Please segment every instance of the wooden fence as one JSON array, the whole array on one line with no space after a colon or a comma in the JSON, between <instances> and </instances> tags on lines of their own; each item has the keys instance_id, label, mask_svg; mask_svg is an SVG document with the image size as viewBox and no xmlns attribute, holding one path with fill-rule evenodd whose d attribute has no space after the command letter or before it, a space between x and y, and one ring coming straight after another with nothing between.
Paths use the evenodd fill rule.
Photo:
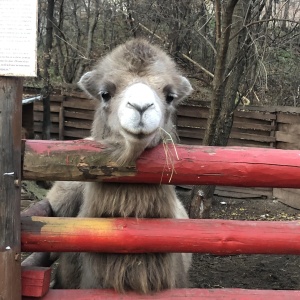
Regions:
<instances>
[{"instance_id":1,"label":"wooden fence","mask_svg":"<svg viewBox=\"0 0 300 300\"><path fill-rule=\"evenodd\" d=\"M53 252L80 251L114 253L142 253L179 252L209 253L217 255L252 254L300 254L299 221L255 221L213 220L110 218L59 218L39 217L36 209L31 208L31 212L21 218L21 243L23 251ZM170 172L165 172L165 160L163 144L148 150L129 168L105 161L106 155L101 145L92 141L55 141L25 140L22 145L23 153L22 178L30 180L44 180L45 175L54 180L68 180L120 182L132 182L200 184L207 182L211 184L236 184L240 186L252 186L300 187L299 177L300 173L300 151L251 148L214 147L177 145L179 160L174 162L174 168L179 171L170 178ZM130 292L123 294L107 290L49 290L50 272L47 268L28 267L22 271L22 294L30 299L50 300L61 299L224 299L299 299L300 291L288 291L225 289L172 289L149 295L143 295ZM78 162L83 160L85 168L78 168ZM288 157L284 162L280 157L284 154ZM50 165L46 173L43 166ZM41 214L45 215L44 208ZM51 214L50 209L46 216ZM263 174L258 178L257 174Z\"/></svg>"},{"instance_id":2,"label":"wooden fence","mask_svg":"<svg viewBox=\"0 0 300 300\"><path fill-rule=\"evenodd\" d=\"M288 107L281 107L239 106L234 113L234 120L228 146L241 146L286 149L300 149L300 108ZM86 98L84 93L80 92L62 93L56 90L51 97L51 139L67 140L83 138L89 136L89 132L92 122L96 101ZM177 126L181 143L191 145L200 145L203 138L209 113L209 101L188 101L181 105L178 110L177 119ZM300 200L300 190L261 188L252 189L233 187L217 187L215 194L222 197L243 198L269 198L276 197L287 204L300 209ZM41 138L43 114L43 108L41 100L34 103L32 116L29 111L24 118L26 128L33 128L33 135L37 138ZM31 89L25 88L24 93L31 96L39 92ZM33 125L30 127L30 121L27 120L31 117Z\"/></svg>"}]
</instances>

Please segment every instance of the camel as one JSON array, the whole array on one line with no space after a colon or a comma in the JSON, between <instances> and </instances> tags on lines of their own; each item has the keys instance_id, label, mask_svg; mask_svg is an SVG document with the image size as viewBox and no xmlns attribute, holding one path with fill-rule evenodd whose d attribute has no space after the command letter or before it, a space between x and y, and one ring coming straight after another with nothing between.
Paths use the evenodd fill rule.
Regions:
<instances>
[{"instance_id":1,"label":"camel","mask_svg":"<svg viewBox=\"0 0 300 300\"><path fill-rule=\"evenodd\" d=\"M99 61L93 70L83 75L78 83L81 89L98 102L91 131L91 139L105 145L111 159L121 165L127 165L136 161L145 149L154 147L160 143L166 132L176 143L177 137L174 119L177 105L193 91L188 79L181 75L174 62L163 50L142 39L133 39L119 46ZM188 287L188 272L191 262L191 253L154 253L132 254L92 253L61 253L54 288L81 289L112 288L119 292L131 290L144 294L156 292L166 289ZM159 184L147 184L88 182L56 182L47 195L55 216L86 218L113 218L117 217L150 218L171 218L186 219L188 216L183 206L177 197L174 186Z\"/></svg>"}]
</instances>

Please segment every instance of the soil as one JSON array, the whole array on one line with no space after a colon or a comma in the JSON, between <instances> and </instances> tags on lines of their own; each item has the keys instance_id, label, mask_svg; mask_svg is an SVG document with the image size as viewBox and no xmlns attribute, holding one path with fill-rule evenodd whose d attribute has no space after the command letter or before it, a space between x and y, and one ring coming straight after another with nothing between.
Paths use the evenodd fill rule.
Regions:
<instances>
[{"instance_id":1,"label":"soil","mask_svg":"<svg viewBox=\"0 0 300 300\"><path fill-rule=\"evenodd\" d=\"M271 289L300 290L300 285L299 269L300 267L300 256L292 255L242 255L220 256L204 254L194 254L192 267L190 273L190 278L191 286L197 288L234 288L257 289ZM253 220L296 220L300 219L300 211L287 206L276 200L270 200L262 199L256 200L252 199L242 200L223 198L214 198L211 214L211 218L218 219ZM190 191L178 188L178 194L184 203L188 202L190 198Z\"/></svg>"},{"instance_id":2,"label":"soil","mask_svg":"<svg viewBox=\"0 0 300 300\"><path fill-rule=\"evenodd\" d=\"M300 290L300 278L299 274L300 264L300 256L292 255L242 255L220 256L205 254L194 254L192 267L190 273L190 279L191 287L198 288L234 288L257 289L269 289ZM215 198L213 202L211 213L211 218L218 219L253 220L262 220L266 221L271 220L300 220L300 211L290 207L276 200L260 199L249 199L245 200L222 198ZM34 202L43 197L47 191L32 183L25 182L23 186L27 193L32 194ZM190 190L177 188L178 195L186 206L190 200ZM26 253L23 257L27 257Z\"/></svg>"}]
</instances>

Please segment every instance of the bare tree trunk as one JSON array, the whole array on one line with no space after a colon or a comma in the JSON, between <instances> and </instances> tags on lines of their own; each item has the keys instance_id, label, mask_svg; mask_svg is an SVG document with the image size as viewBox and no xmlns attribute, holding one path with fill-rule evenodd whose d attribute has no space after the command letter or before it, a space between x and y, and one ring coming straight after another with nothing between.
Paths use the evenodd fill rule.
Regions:
<instances>
[{"instance_id":1,"label":"bare tree trunk","mask_svg":"<svg viewBox=\"0 0 300 300\"><path fill-rule=\"evenodd\" d=\"M43 86L42 90L43 100L43 123L42 128L43 132L42 135L43 139L50 139L50 129L51 125L50 114L50 94L52 89L50 81L50 76L49 71L51 60L51 54L53 39L53 28L54 4L54 0L48 0L47 13L46 35L46 39L44 51L43 75Z\"/></svg>"},{"instance_id":2,"label":"bare tree trunk","mask_svg":"<svg viewBox=\"0 0 300 300\"><path fill-rule=\"evenodd\" d=\"M86 66L90 63L90 58L93 45L94 35L95 31L98 21L100 12L99 7L99 0L95 0L95 7L92 8L93 12L91 17L90 15L91 20L88 24L87 33L87 42L85 54L85 58L80 60L79 66L77 70L77 74L75 78L75 82L79 81L79 79L82 75L84 71Z\"/></svg>"},{"instance_id":3,"label":"bare tree trunk","mask_svg":"<svg viewBox=\"0 0 300 300\"><path fill-rule=\"evenodd\" d=\"M229 0L222 4L222 12L215 15L217 19L216 24L220 24L220 28L217 27L217 50L213 83L213 94L208 121L207 127L202 145L212 145L223 146L227 145L233 121L233 112L236 106L236 101L238 89L240 84L245 65L245 59L247 50L245 46L246 28L243 28L247 10L247 0ZM209 216L215 186L205 186L194 186L192 192L192 198L190 210L190 218L208 218ZM235 36L231 41L230 36ZM218 6L221 3L217 0Z\"/></svg>"}]
</instances>

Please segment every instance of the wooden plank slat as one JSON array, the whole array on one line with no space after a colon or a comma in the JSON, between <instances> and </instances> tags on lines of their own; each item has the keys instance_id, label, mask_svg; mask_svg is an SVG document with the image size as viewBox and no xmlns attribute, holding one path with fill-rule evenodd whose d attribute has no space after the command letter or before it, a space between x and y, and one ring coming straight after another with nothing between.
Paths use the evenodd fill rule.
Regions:
<instances>
[{"instance_id":1,"label":"wooden plank slat","mask_svg":"<svg viewBox=\"0 0 300 300\"><path fill-rule=\"evenodd\" d=\"M281 106L238 106L237 110L252 111L267 112L272 113L279 112L291 114L300 114L300 109L299 107Z\"/></svg>"},{"instance_id":2,"label":"wooden plank slat","mask_svg":"<svg viewBox=\"0 0 300 300\"><path fill-rule=\"evenodd\" d=\"M258 137L260 136L263 137L270 137L271 132L269 131L256 130L243 128L239 128L233 127L231 131L231 133L239 133L244 135L245 134L249 134L254 135ZM274 136L273 138L275 139ZM263 142L265 142L264 140Z\"/></svg>"},{"instance_id":3,"label":"wooden plank slat","mask_svg":"<svg viewBox=\"0 0 300 300\"><path fill-rule=\"evenodd\" d=\"M193 145L201 145L202 143L202 139L194 138L192 138L180 137L180 144Z\"/></svg>"},{"instance_id":4,"label":"wooden plank slat","mask_svg":"<svg viewBox=\"0 0 300 300\"><path fill-rule=\"evenodd\" d=\"M224 191L216 189L215 193L214 194L218 196L227 198L242 199L247 199L262 198L262 195L256 194L250 194L242 192L227 191Z\"/></svg>"},{"instance_id":5,"label":"wooden plank slat","mask_svg":"<svg viewBox=\"0 0 300 300\"><path fill-rule=\"evenodd\" d=\"M274 197L278 198L280 201L281 202L287 205L297 209L300 209L300 189L287 189L283 188L281 189L275 188L274 187L273 192Z\"/></svg>"},{"instance_id":6,"label":"wooden plank slat","mask_svg":"<svg viewBox=\"0 0 300 300\"><path fill-rule=\"evenodd\" d=\"M88 99L90 100L84 92L75 90L70 90L72 91L63 91L63 95L68 99L69 98L75 98Z\"/></svg>"},{"instance_id":7,"label":"wooden plank slat","mask_svg":"<svg viewBox=\"0 0 300 300\"><path fill-rule=\"evenodd\" d=\"M291 143L289 144L299 145L300 148L300 135L296 134L289 134L286 132L276 131L275 134L276 140L282 142Z\"/></svg>"},{"instance_id":8,"label":"wooden plank slat","mask_svg":"<svg viewBox=\"0 0 300 300\"><path fill-rule=\"evenodd\" d=\"M291 114L300 114L300 107L283 106L275 106L276 110L276 112L279 112Z\"/></svg>"},{"instance_id":9,"label":"wooden plank slat","mask_svg":"<svg viewBox=\"0 0 300 300\"><path fill-rule=\"evenodd\" d=\"M253 111L263 113L267 112L270 113L275 113L276 111L276 107L274 106L269 107L263 106L251 106L239 105L237 108L238 111Z\"/></svg>"},{"instance_id":10,"label":"wooden plank slat","mask_svg":"<svg viewBox=\"0 0 300 300\"><path fill-rule=\"evenodd\" d=\"M273 188L247 188L239 187L221 186L217 186L215 190L219 192L218 193L226 192L233 193L241 193L249 196L248 199L251 195L255 195L259 197L265 196L268 197L272 197L273 195Z\"/></svg>"},{"instance_id":11,"label":"wooden plank slat","mask_svg":"<svg viewBox=\"0 0 300 300\"><path fill-rule=\"evenodd\" d=\"M182 105L180 106L179 107L177 113L178 116L183 116L200 118L207 119L209 115L209 109L205 107L193 106Z\"/></svg>"},{"instance_id":12,"label":"wooden plank slat","mask_svg":"<svg viewBox=\"0 0 300 300\"><path fill-rule=\"evenodd\" d=\"M288 150L298 150L299 148L299 146L295 144L288 143L282 142L278 142L276 143L276 147L277 149Z\"/></svg>"},{"instance_id":13,"label":"wooden plank slat","mask_svg":"<svg viewBox=\"0 0 300 300\"><path fill-rule=\"evenodd\" d=\"M90 110L92 110L92 112L95 108L95 101L86 99L73 98L67 98L63 103L63 105L64 107L81 109Z\"/></svg>"},{"instance_id":14,"label":"wooden plank slat","mask_svg":"<svg viewBox=\"0 0 300 300\"><path fill-rule=\"evenodd\" d=\"M227 146L236 146L249 147L253 147L270 148L271 147L270 143L266 143L258 141L250 141L238 139L229 138Z\"/></svg>"},{"instance_id":15,"label":"wooden plank slat","mask_svg":"<svg viewBox=\"0 0 300 300\"><path fill-rule=\"evenodd\" d=\"M177 131L180 138L181 140L184 137L192 138L203 139L205 131L204 129L198 128L184 128L178 127Z\"/></svg>"},{"instance_id":16,"label":"wooden plank slat","mask_svg":"<svg viewBox=\"0 0 300 300\"><path fill-rule=\"evenodd\" d=\"M199 119L191 117L179 116L177 119L177 126L184 127L204 128L208 127L207 126L207 120L205 119Z\"/></svg>"},{"instance_id":17,"label":"wooden plank slat","mask_svg":"<svg viewBox=\"0 0 300 300\"><path fill-rule=\"evenodd\" d=\"M64 97L63 95L55 94L52 93L50 97L50 102L56 102L60 103L63 102L64 98Z\"/></svg>"},{"instance_id":18,"label":"wooden plank slat","mask_svg":"<svg viewBox=\"0 0 300 300\"><path fill-rule=\"evenodd\" d=\"M300 114L292 114L278 113L277 116L277 122L279 123L296 124L300 124Z\"/></svg>"},{"instance_id":19,"label":"wooden plank slat","mask_svg":"<svg viewBox=\"0 0 300 300\"><path fill-rule=\"evenodd\" d=\"M65 137L71 137L76 139L80 139L85 138L90 136L90 130L80 129L72 129L65 127L64 134Z\"/></svg>"},{"instance_id":20,"label":"wooden plank slat","mask_svg":"<svg viewBox=\"0 0 300 300\"><path fill-rule=\"evenodd\" d=\"M59 102L58 105L51 105L50 108L50 112L54 112L59 113L60 107ZM39 104L36 102L34 105L34 111L41 112L43 112L43 106Z\"/></svg>"},{"instance_id":21,"label":"wooden plank slat","mask_svg":"<svg viewBox=\"0 0 300 300\"><path fill-rule=\"evenodd\" d=\"M237 117L250 118L260 120L272 120L276 119L276 115L275 114L267 113L256 112L242 111L235 111L234 114Z\"/></svg>"},{"instance_id":22,"label":"wooden plank slat","mask_svg":"<svg viewBox=\"0 0 300 300\"><path fill-rule=\"evenodd\" d=\"M255 125L258 124L256 125L270 126L274 120L255 119L251 118L239 117L235 115L234 116L234 123L236 122Z\"/></svg>"},{"instance_id":23,"label":"wooden plank slat","mask_svg":"<svg viewBox=\"0 0 300 300\"><path fill-rule=\"evenodd\" d=\"M241 121L241 118L237 118L237 121L234 121L233 124L233 128L249 129L256 130L267 131L269 132L276 129L276 126L274 125L259 124L255 123L250 123L246 121Z\"/></svg>"},{"instance_id":24,"label":"wooden plank slat","mask_svg":"<svg viewBox=\"0 0 300 300\"><path fill-rule=\"evenodd\" d=\"M75 109L72 111L65 108L64 110L64 114L65 118L79 119L88 120L93 120L94 116L94 111L80 110L75 110Z\"/></svg>"},{"instance_id":25,"label":"wooden plank slat","mask_svg":"<svg viewBox=\"0 0 300 300\"><path fill-rule=\"evenodd\" d=\"M253 134L240 133L236 132L231 132L230 137L230 138L244 140L252 141L265 142L269 143L272 142L276 142L276 138L274 137L268 136L264 136Z\"/></svg>"},{"instance_id":26,"label":"wooden plank slat","mask_svg":"<svg viewBox=\"0 0 300 300\"><path fill-rule=\"evenodd\" d=\"M91 129L92 121L81 120L73 121L69 120L71 119L66 119L64 122L64 126L69 128L82 129L90 130ZM67 128L66 129L67 131Z\"/></svg>"},{"instance_id":27,"label":"wooden plank slat","mask_svg":"<svg viewBox=\"0 0 300 300\"><path fill-rule=\"evenodd\" d=\"M22 267L22 296L33 297L41 297L45 295L49 290L50 281L51 275L51 268L41 267Z\"/></svg>"}]
</instances>

